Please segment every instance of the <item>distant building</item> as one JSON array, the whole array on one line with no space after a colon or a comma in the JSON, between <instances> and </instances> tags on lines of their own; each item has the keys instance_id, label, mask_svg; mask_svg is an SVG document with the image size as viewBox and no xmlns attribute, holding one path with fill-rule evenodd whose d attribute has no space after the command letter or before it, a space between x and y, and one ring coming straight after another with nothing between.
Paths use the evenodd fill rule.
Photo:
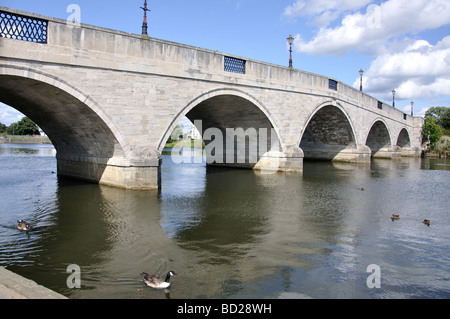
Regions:
<instances>
[{"instance_id":1,"label":"distant building","mask_svg":"<svg viewBox=\"0 0 450 319\"><path fill-rule=\"evenodd\" d=\"M200 133L194 125L192 125L192 127L190 131L187 135L188 138L196 140L199 139L203 138L202 137Z\"/></svg>"}]
</instances>

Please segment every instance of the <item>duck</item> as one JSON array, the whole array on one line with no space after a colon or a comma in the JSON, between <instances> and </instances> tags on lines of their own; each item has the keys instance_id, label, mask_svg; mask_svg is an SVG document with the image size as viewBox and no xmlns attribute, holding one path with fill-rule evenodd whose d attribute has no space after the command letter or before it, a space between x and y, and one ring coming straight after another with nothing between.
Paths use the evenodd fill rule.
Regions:
<instances>
[{"instance_id":1,"label":"duck","mask_svg":"<svg viewBox=\"0 0 450 319\"><path fill-rule=\"evenodd\" d=\"M425 220L422 222L428 226L430 226L431 223L430 220L425 219Z\"/></svg>"},{"instance_id":2,"label":"duck","mask_svg":"<svg viewBox=\"0 0 450 319\"><path fill-rule=\"evenodd\" d=\"M27 231L31 230L31 225L25 221L23 220L18 220L18 223L17 228L22 231Z\"/></svg>"},{"instance_id":3,"label":"duck","mask_svg":"<svg viewBox=\"0 0 450 319\"><path fill-rule=\"evenodd\" d=\"M394 215L394 213L391 217L392 220L395 220L400 218L400 216L398 215Z\"/></svg>"},{"instance_id":4,"label":"duck","mask_svg":"<svg viewBox=\"0 0 450 319\"><path fill-rule=\"evenodd\" d=\"M164 289L169 287L170 285L170 278L175 275L178 275L173 271L169 271L167 274L165 279L155 275L151 275L151 277L149 274L145 272L141 273L141 276L145 277L144 278L144 283L150 287L152 288L159 289Z\"/></svg>"}]
</instances>

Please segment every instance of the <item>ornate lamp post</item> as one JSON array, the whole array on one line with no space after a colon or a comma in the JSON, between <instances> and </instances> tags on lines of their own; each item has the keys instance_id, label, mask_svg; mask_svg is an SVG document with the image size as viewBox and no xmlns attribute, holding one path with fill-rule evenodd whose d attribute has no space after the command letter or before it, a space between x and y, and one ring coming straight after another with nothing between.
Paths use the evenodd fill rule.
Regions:
<instances>
[{"instance_id":1,"label":"ornate lamp post","mask_svg":"<svg viewBox=\"0 0 450 319\"><path fill-rule=\"evenodd\" d=\"M144 12L144 18L142 28L142 35L144 36L148 36L148 29L147 16L147 12L150 11L152 11L147 8L147 0L145 0L144 7L141 7L141 8Z\"/></svg>"},{"instance_id":2,"label":"ornate lamp post","mask_svg":"<svg viewBox=\"0 0 450 319\"><path fill-rule=\"evenodd\" d=\"M359 72L360 76L360 90L362 93L363 89L363 83L362 85L364 71L363 71L362 67Z\"/></svg>"},{"instance_id":3,"label":"ornate lamp post","mask_svg":"<svg viewBox=\"0 0 450 319\"><path fill-rule=\"evenodd\" d=\"M292 45L294 41L294 37L293 39L292 35L289 35L289 37L287 39L288 42L290 47L289 52L290 52L289 67L292 71L293 67L292 52L293 52L292 49Z\"/></svg>"},{"instance_id":4,"label":"ornate lamp post","mask_svg":"<svg viewBox=\"0 0 450 319\"><path fill-rule=\"evenodd\" d=\"M392 105L395 109L395 92L396 94L395 88L392 92L393 96L393 103Z\"/></svg>"},{"instance_id":5,"label":"ornate lamp post","mask_svg":"<svg viewBox=\"0 0 450 319\"><path fill-rule=\"evenodd\" d=\"M411 101L411 117L413 117L414 109L414 103L415 102Z\"/></svg>"}]
</instances>

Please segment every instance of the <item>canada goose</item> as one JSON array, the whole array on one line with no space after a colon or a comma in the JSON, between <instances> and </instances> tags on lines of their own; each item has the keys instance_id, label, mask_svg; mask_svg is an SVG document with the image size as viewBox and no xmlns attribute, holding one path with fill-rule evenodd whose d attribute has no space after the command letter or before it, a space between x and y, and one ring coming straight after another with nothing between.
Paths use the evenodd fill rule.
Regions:
<instances>
[{"instance_id":1,"label":"canada goose","mask_svg":"<svg viewBox=\"0 0 450 319\"><path fill-rule=\"evenodd\" d=\"M157 289L161 289L168 288L170 285L170 277L174 275L178 275L173 271L169 271L167 274L165 279L155 275L151 275L151 276L147 273L145 272L141 273L141 276L144 276L144 283L150 287Z\"/></svg>"},{"instance_id":2,"label":"canada goose","mask_svg":"<svg viewBox=\"0 0 450 319\"><path fill-rule=\"evenodd\" d=\"M29 231L31 229L31 225L25 221L21 220L18 220L18 223L17 228L22 231Z\"/></svg>"},{"instance_id":3,"label":"canada goose","mask_svg":"<svg viewBox=\"0 0 450 319\"><path fill-rule=\"evenodd\" d=\"M425 219L425 220L422 222L428 226L430 226L431 223L430 220Z\"/></svg>"},{"instance_id":4,"label":"canada goose","mask_svg":"<svg viewBox=\"0 0 450 319\"><path fill-rule=\"evenodd\" d=\"M391 217L392 220L395 220L400 218L399 215L394 215L394 213Z\"/></svg>"}]
</instances>

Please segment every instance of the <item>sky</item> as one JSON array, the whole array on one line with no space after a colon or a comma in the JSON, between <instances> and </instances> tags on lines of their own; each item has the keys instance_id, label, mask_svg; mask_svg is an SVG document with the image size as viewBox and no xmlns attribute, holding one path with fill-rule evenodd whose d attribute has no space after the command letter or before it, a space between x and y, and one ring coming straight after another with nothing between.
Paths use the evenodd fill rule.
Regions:
<instances>
[{"instance_id":1,"label":"sky","mask_svg":"<svg viewBox=\"0 0 450 319\"><path fill-rule=\"evenodd\" d=\"M293 57L294 68L330 77L359 89L360 79L359 70L364 69L363 89L366 93L388 104L392 104L392 90L396 89L395 100L396 107L409 114L414 100L414 115L423 116L427 109L434 106L450 106L450 0L444 0L257 0L148 0L148 20L150 37L181 43L284 66L289 66L289 47L286 40L290 33L295 38ZM72 19L76 16L79 22L136 34L141 34L143 15L142 7L144 0L121 1L117 0L0 0L0 5L29 12L64 19ZM17 121L23 116L15 110L0 103L0 122L7 125Z\"/></svg>"}]
</instances>

